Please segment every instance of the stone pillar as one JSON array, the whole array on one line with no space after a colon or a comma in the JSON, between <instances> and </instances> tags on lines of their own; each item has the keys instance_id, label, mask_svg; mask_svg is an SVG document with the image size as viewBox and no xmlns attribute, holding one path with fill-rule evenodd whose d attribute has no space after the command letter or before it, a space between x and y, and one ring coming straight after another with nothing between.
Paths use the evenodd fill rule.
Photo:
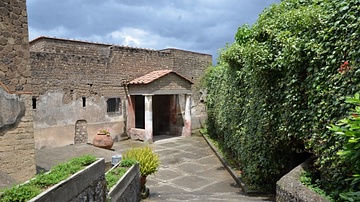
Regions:
<instances>
[{"instance_id":1,"label":"stone pillar","mask_svg":"<svg viewBox=\"0 0 360 202\"><path fill-rule=\"evenodd\" d=\"M144 141L147 142L152 143L153 141L153 120L152 99L153 95L151 94L146 94L145 97L145 134Z\"/></svg>"},{"instance_id":2,"label":"stone pillar","mask_svg":"<svg viewBox=\"0 0 360 202\"><path fill-rule=\"evenodd\" d=\"M0 188L11 186L14 183L21 183L33 177L36 172L35 159L33 119L32 98L31 90L33 90L32 83L28 34L28 24L26 6L26 0L19 0L9 1L0 0L0 59L1 57L0 66Z\"/></svg>"},{"instance_id":3,"label":"stone pillar","mask_svg":"<svg viewBox=\"0 0 360 202\"><path fill-rule=\"evenodd\" d=\"M185 99L186 99L185 108L184 126L184 130L183 135L184 136L188 137L191 136L191 130L192 126L191 121L191 94L186 94Z\"/></svg>"}]
</instances>

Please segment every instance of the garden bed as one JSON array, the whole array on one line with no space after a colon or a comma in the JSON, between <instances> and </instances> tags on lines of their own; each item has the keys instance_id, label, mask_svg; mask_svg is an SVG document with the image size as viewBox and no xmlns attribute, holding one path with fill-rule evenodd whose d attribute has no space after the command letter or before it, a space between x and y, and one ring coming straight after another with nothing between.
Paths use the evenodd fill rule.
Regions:
<instances>
[{"instance_id":1,"label":"garden bed","mask_svg":"<svg viewBox=\"0 0 360 202\"><path fill-rule=\"evenodd\" d=\"M97 159L91 156L86 156L73 159L70 161L56 166L46 173L40 174L34 178L24 183L5 190L0 197L0 201L65 201L80 200L85 198L96 201L104 201L106 198L106 188L104 170L105 172L105 163L104 159Z\"/></svg>"},{"instance_id":2,"label":"garden bed","mask_svg":"<svg viewBox=\"0 0 360 202\"><path fill-rule=\"evenodd\" d=\"M140 191L140 168L138 163L137 163L129 168L123 167L120 166L121 162L120 162L113 167L105 174L107 179L109 179L109 175L112 171L116 175L121 176L119 180L114 184L114 183L107 180L108 184L110 184L109 191L107 195L108 201L129 201L130 198L132 202L133 201L139 201L141 200ZM123 170L121 169L126 169L126 172L122 174ZM110 185L115 184L112 186Z\"/></svg>"}]
</instances>

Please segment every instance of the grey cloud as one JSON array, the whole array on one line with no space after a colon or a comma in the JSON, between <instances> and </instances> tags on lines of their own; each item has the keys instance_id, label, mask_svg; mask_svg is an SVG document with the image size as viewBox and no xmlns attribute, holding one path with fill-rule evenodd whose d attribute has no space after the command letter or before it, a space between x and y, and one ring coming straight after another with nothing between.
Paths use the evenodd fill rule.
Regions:
<instances>
[{"instance_id":1,"label":"grey cloud","mask_svg":"<svg viewBox=\"0 0 360 202\"><path fill-rule=\"evenodd\" d=\"M113 43L122 41L113 41L115 37L108 37L115 32L121 32L125 30L130 30L130 33L124 33L130 35L132 30L142 30L147 33L141 36L150 38L158 41L150 43L154 46L159 47L173 47L196 51L200 51L211 54L216 58L216 53L218 49L224 47L227 42L233 42L236 31L238 27L245 23L252 24L264 8L269 5L280 0L184 0L100 0L27 0L29 22L29 26L33 33L40 34L61 34L58 37L93 40L101 40L98 42ZM155 48L153 47L143 47L146 48Z\"/></svg>"}]
</instances>

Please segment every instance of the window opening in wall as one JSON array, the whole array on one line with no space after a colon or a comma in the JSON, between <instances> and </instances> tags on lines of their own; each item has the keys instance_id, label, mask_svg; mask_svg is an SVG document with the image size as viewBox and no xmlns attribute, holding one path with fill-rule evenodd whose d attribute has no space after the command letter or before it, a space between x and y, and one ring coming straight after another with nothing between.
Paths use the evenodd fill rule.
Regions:
<instances>
[{"instance_id":1,"label":"window opening in wall","mask_svg":"<svg viewBox=\"0 0 360 202\"><path fill-rule=\"evenodd\" d=\"M111 114L120 115L121 115L121 99L119 98L108 98L107 103L107 113L111 115Z\"/></svg>"},{"instance_id":2,"label":"window opening in wall","mask_svg":"<svg viewBox=\"0 0 360 202\"><path fill-rule=\"evenodd\" d=\"M86 107L86 98L84 97L82 97L82 103L83 107Z\"/></svg>"},{"instance_id":3,"label":"window opening in wall","mask_svg":"<svg viewBox=\"0 0 360 202\"><path fill-rule=\"evenodd\" d=\"M32 97L32 108L35 109L36 109L36 105L37 97Z\"/></svg>"}]
</instances>

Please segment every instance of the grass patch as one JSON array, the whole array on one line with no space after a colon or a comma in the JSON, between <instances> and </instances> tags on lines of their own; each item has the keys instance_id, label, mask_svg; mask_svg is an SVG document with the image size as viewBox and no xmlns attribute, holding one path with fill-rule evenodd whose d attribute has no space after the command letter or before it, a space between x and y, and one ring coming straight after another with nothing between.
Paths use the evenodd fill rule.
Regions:
<instances>
[{"instance_id":1,"label":"grass patch","mask_svg":"<svg viewBox=\"0 0 360 202\"><path fill-rule=\"evenodd\" d=\"M0 202L21 201L27 201L36 196L50 187L69 177L92 163L96 161L96 157L91 155L85 155L83 156L74 158L67 162L59 164L53 167L50 171L46 173L42 173L37 175L28 183L20 185L16 185L8 189L0 190L0 192L4 192L0 196Z\"/></svg>"}]
</instances>

